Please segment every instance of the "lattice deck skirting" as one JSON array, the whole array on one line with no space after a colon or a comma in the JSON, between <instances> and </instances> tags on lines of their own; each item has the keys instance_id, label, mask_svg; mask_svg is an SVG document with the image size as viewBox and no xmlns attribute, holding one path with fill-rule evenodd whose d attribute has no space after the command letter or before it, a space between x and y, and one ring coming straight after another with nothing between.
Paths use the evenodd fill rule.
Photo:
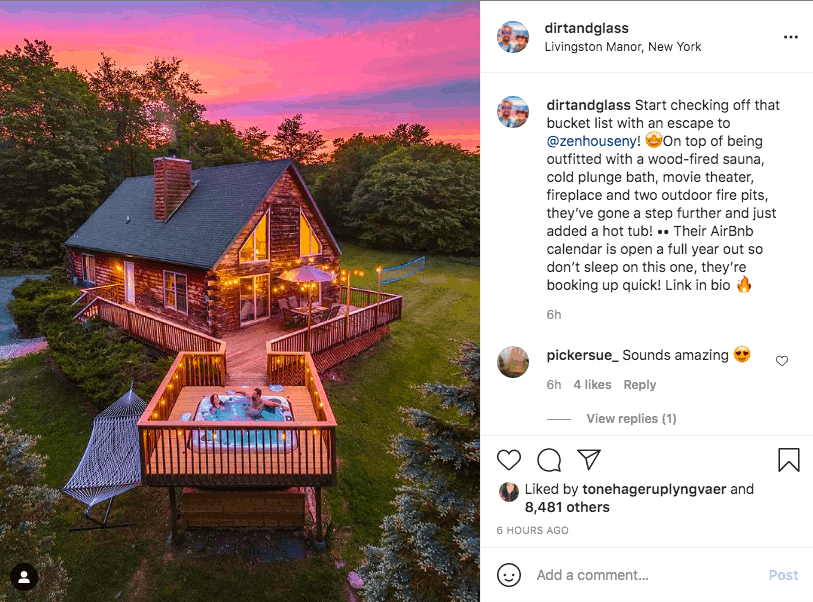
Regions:
<instances>
[{"instance_id":1,"label":"lattice deck skirting","mask_svg":"<svg viewBox=\"0 0 813 602\"><path fill-rule=\"evenodd\" d=\"M374 331L357 338L337 348L326 351L314 356L314 362L317 369L320 373L336 365L341 362L357 355L391 333L390 332L389 324Z\"/></svg>"}]
</instances>

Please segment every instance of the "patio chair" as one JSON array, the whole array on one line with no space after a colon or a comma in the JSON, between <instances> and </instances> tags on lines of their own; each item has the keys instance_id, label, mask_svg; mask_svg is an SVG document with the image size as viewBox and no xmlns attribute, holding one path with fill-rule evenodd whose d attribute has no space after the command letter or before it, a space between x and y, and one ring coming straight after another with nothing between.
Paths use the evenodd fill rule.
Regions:
<instances>
[{"instance_id":1,"label":"patio chair","mask_svg":"<svg viewBox=\"0 0 813 602\"><path fill-rule=\"evenodd\" d=\"M296 325L301 325L303 321L303 316L299 315L294 312L287 306L281 306L281 309L283 317L283 322L286 323Z\"/></svg>"},{"instance_id":2,"label":"patio chair","mask_svg":"<svg viewBox=\"0 0 813 602\"><path fill-rule=\"evenodd\" d=\"M279 298L281 299L277 299L277 305L281 312L285 309L290 309L289 306L288 300L284 298Z\"/></svg>"},{"instance_id":3,"label":"patio chair","mask_svg":"<svg viewBox=\"0 0 813 602\"><path fill-rule=\"evenodd\" d=\"M341 310L341 306L339 305L333 305L327 313L328 314L326 320L332 319L338 317Z\"/></svg>"},{"instance_id":4,"label":"patio chair","mask_svg":"<svg viewBox=\"0 0 813 602\"><path fill-rule=\"evenodd\" d=\"M322 307L326 309L331 309L332 305L333 305L334 301L332 298L328 297L323 297L321 303Z\"/></svg>"},{"instance_id":5,"label":"patio chair","mask_svg":"<svg viewBox=\"0 0 813 602\"><path fill-rule=\"evenodd\" d=\"M290 307L299 307L300 305L298 297L294 296L289 296L287 300Z\"/></svg>"}]
</instances>

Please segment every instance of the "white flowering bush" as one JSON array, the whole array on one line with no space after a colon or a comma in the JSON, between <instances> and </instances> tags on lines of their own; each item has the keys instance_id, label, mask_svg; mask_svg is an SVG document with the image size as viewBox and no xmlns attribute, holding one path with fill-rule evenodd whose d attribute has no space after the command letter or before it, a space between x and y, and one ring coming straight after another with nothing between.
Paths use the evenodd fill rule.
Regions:
<instances>
[{"instance_id":1,"label":"white flowering bush","mask_svg":"<svg viewBox=\"0 0 813 602\"><path fill-rule=\"evenodd\" d=\"M0 404L0 555L10 566L20 562L26 562L38 569L39 581L36 587L25 594L26 601L45 602L58 602L64 598L68 581L67 574L58 558L52 557L49 552L53 545L53 535L48 534L46 529L59 495L59 490L41 486L40 481L46 458L31 451L38 439L8 427L1 419L8 410L13 400ZM17 599L21 595L12 587L10 579L0 579L0 601Z\"/></svg>"}]
</instances>

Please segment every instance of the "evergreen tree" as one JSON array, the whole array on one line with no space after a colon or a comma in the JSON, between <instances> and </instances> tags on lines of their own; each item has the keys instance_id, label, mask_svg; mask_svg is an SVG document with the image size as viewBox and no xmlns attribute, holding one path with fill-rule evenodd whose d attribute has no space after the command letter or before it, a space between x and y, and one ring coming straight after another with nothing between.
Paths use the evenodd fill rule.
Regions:
<instances>
[{"instance_id":1,"label":"evergreen tree","mask_svg":"<svg viewBox=\"0 0 813 602\"><path fill-rule=\"evenodd\" d=\"M463 343L461 356L455 360L466 383L462 386L433 383L423 385L421 392L438 396L442 407L456 409L462 421L445 420L422 410L401 408L407 423L421 432L419 439L400 435L393 439L393 455L403 459L398 476L408 483L400 489L395 501L397 513L384 519L381 545L366 547L367 563L358 569L365 582L364 592L368 602L479 602L479 455L480 367L479 344Z\"/></svg>"}]
</instances>

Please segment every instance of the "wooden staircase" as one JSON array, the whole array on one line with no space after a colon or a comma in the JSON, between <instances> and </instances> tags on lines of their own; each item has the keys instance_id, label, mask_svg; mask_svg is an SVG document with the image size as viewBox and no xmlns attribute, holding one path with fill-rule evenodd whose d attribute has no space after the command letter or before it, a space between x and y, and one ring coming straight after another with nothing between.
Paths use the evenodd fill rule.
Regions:
<instances>
[{"instance_id":1,"label":"wooden staircase","mask_svg":"<svg viewBox=\"0 0 813 602\"><path fill-rule=\"evenodd\" d=\"M264 373L254 373L244 372L242 373L227 373L225 382L225 386L233 388L235 387L250 386L266 386L270 385L268 375Z\"/></svg>"}]
</instances>

